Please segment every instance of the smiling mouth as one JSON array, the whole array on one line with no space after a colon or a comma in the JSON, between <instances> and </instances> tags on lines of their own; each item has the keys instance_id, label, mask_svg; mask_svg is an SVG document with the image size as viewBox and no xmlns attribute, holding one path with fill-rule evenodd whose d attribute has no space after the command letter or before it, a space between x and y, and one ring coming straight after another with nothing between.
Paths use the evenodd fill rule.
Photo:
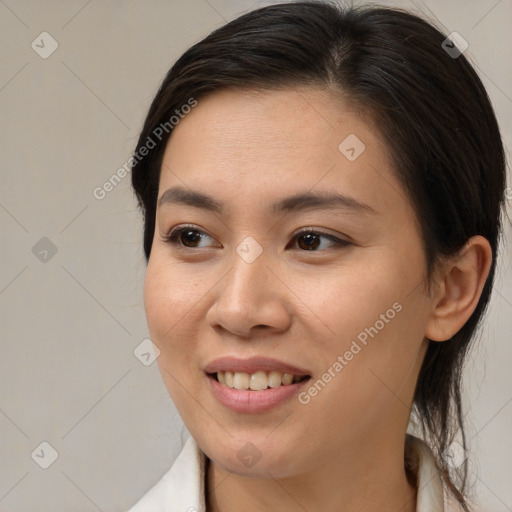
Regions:
<instances>
[{"instance_id":1,"label":"smiling mouth","mask_svg":"<svg viewBox=\"0 0 512 512\"><path fill-rule=\"evenodd\" d=\"M310 375L295 375L288 373L283 373L276 371L264 372L266 371L258 371L251 374L244 372L219 371L215 373L208 373L209 377L215 380L225 387L233 389L242 390L263 391L270 388L277 388L283 386L289 386L310 379Z\"/></svg>"}]
</instances>

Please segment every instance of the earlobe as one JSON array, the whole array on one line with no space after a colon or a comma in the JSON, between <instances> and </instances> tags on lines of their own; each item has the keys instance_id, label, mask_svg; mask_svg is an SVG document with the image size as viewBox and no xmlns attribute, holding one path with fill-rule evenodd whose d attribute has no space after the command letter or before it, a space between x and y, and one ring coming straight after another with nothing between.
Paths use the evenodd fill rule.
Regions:
<instances>
[{"instance_id":1,"label":"earlobe","mask_svg":"<svg viewBox=\"0 0 512 512\"><path fill-rule=\"evenodd\" d=\"M492 250L487 239L479 235L471 237L458 253L444 262L442 272L436 292L432 299L432 311L427 326L425 337L433 341L446 341L456 334L470 317L477 305L490 270L492 259Z\"/></svg>"}]
</instances>

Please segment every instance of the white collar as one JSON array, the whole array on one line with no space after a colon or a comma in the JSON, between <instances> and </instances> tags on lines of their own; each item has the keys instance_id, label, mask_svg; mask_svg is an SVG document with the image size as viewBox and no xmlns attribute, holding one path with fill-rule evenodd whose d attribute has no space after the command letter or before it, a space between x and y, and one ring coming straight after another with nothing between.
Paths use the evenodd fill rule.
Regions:
<instances>
[{"instance_id":1,"label":"white collar","mask_svg":"<svg viewBox=\"0 0 512 512\"><path fill-rule=\"evenodd\" d=\"M205 491L204 487L206 459L194 439L190 437L186 442L181 452L170 469L153 488L136 503L128 512L200 512L205 512ZM417 460L417 501L416 512L448 512L447 502L443 488L443 484L431 450L425 442L408 434L407 449L411 450L411 458Z\"/></svg>"}]
</instances>

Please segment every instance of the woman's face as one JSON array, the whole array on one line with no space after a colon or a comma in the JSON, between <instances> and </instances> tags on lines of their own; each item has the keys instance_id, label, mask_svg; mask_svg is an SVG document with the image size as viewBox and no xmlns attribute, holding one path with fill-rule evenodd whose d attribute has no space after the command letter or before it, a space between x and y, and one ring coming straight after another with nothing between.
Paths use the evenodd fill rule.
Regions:
<instances>
[{"instance_id":1,"label":"woman's face","mask_svg":"<svg viewBox=\"0 0 512 512\"><path fill-rule=\"evenodd\" d=\"M200 100L197 106L176 126L166 149L161 172L154 238L145 280L145 306L151 338L161 352L158 361L165 384L185 423L205 454L223 469L240 474L283 477L315 470L344 456L393 445L402 449L414 388L426 346L424 336L431 304L424 290L426 268L421 236L412 206L392 171L387 150L377 130L330 93L315 88L268 92L221 91Z\"/></svg>"}]
</instances>

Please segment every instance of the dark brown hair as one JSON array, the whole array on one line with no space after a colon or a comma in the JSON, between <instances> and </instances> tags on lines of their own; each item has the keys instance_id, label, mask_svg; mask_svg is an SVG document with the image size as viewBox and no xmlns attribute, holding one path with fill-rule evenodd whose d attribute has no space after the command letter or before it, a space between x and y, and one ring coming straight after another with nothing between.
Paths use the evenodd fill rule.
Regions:
<instances>
[{"instance_id":1,"label":"dark brown hair","mask_svg":"<svg viewBox=\"0 0 512 512\"><path fill-rule=\"evenodd\" d=\"M449 54L442 45L447 36L430 23L411 13L383 7L344 7L324 2L293 2L266 7L247 13L213 32L184 53L167 74L149 110L135 152L137 158L150 139L158 141L147 155L133 160L132 184L144 216L144 249L147 260L150 256L155 224L156 204L163 153L172 129L168 121L176 111L211 92L228 88L277 89L308 85L336 90L377 123L392 155L396 174L414 206L422 230L429 280L440 256L455 254L472 235L482 235L489 241L494 255L491 270L476 309L468 321L450 340L440 343L431 341L420 372L414 396L414 412L434 451L445 482L466 511L470 509L465 500L467 469L465 462L454 475L443 456L458 430L462 435L462 446L466 447L461 401L461 383L463 364L478 324L489 301L495 270L505 186L505 159L498 125L489 99L480 79L464 55Z\"/></svg>"}]
</instances>

